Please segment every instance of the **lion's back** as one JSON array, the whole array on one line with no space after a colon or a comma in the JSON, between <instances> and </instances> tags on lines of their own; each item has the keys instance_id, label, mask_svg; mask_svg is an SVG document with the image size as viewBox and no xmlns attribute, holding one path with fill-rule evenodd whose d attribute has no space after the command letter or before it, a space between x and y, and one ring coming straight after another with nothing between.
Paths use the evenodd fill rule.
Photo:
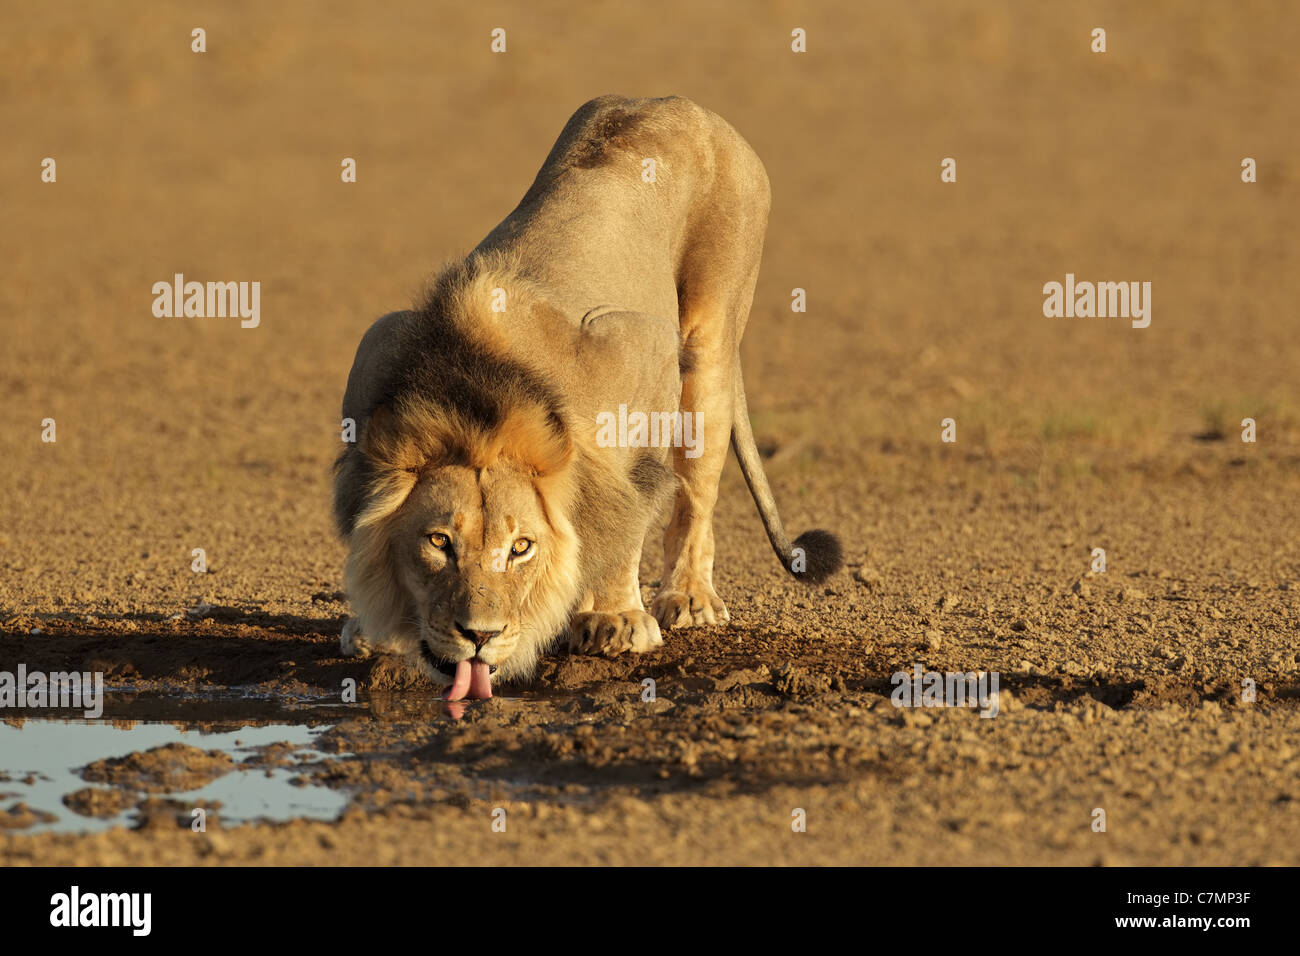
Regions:
<instances>
[{"instance_id":1,"label":"lion's back","mask_svg":"<svg viewBox=\"0 0 1300 956\"><path fill-rule=\"evenodd\" d=\"M520 204L477 247L476 252L507 251L519 257L530 272L550 287L555 305L567 313L579 315L603 302L657 314L676 315L683 260L710 254L709 245L728 241L721 233L739 224L765 227L771 192L762 162L743 137L722 118L683 97L641 98L607 95L587 101L570 117Z\"/></svg>"},{"instance_id":2,"label":"lion's back","mask_svg":"<svg viewBox=\"0 0 1300 956\"><path fill-rule=\"evenodd\" d=\"M768 190L766 173L759 158L747 142L725 119L684 97L637 98L608 94L591 99L576 110L561 132L538 177L540 183L566 171L630 166L641 174L647 158L672 167L678 176L693 172L706 186L719 175L740 176L762 193Z\"/></svg>"}]
</instances>

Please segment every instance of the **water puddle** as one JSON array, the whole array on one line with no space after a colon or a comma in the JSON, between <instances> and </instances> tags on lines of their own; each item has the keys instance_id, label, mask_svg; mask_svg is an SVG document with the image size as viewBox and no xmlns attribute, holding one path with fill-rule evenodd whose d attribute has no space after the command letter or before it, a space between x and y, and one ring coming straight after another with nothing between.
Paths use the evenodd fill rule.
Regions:
<instances>
[{"instance_id":1,"label":"water puddle","mask_svg":"<svg viewBox=\"0 0 1300 956\"><path fill-rule=\"evenodd\" d=\"M277 723L255 725L224 722L220 731L189 729L159 722L28 719L18 723L0 723L0 817L9 817L18 824L13 805L25 804L39 821L10 832L85 833L138 824L140 816L135 804L147 798L176 801L189 807L220 802L220 808L207 810L227 827L254 820L335 819L348 802L348 794L305 783L295 765L322 758L312 747L316 737L333 726ZM169 744L178 744L228 755L234 766L211 781L189 789L154 786L146 793L140 787L105 785L83 779L80 769L102 760L125 757ZM82 794L83 798L114 797L121 803L130 792L129 807L102 817L82 814L64 803L65 795L89 789L103 793ZM273 744L288 745L289 751L270 763L263 762L264 748Z\"/></svg>"}]
</instances>

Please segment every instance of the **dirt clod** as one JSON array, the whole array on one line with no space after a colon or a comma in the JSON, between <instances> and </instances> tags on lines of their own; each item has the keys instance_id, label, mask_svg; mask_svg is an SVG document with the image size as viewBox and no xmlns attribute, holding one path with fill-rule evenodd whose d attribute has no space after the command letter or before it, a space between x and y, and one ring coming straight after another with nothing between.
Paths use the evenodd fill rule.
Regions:
<instances>
[{"instance_id":1,"label":"dirt clod","mask_svg":"<svg viewBox=\"0 0 1300 956\"><path fill-rule=\"evenodd\" d=\"M82 769L81 776L88 782L111 784L115 786L149 792L170 792L196 789L209 783L233 769L235 762L229 755L220 751L206 751L180 743L172 743L117 758L111 758L93 762Z\"/></svg>"}]
</instances>

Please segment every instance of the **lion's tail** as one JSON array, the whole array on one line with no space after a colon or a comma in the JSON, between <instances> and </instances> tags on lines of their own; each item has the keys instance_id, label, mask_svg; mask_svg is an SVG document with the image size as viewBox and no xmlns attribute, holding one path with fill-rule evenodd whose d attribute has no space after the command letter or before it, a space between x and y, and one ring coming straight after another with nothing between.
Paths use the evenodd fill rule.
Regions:
<instances>
[{"instance_id":1,"label":"lion's tail","mask_svg":"<svg viewBox=\"0 0 1300 956\"><path fill-rule=\"evenodd\" d=\"M738 356L734 384L734 415L732 431L732 446L758 510L771 545L783 566L797 578L809 584L820 583L842 566L842 549L838 538L830 532L818 529L804 532L791 543L784 528L757 449L748 413L746 397Z\"/></svg>"}]
</instances>

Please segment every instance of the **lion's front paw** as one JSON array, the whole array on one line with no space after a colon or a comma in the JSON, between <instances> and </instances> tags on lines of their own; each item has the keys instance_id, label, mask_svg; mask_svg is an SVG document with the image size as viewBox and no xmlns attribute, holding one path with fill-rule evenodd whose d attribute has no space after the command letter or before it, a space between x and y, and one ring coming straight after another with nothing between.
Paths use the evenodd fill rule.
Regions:
<instances>
[{"instance_id":1,"label":"lion's front paw","mask_svg":"<svg viewBox=\"0 0 1300 956\"><path fill-rule=\"evenodd\" d=\"M642 610L630 610L621 612L586 612L575 615L569 631L569 649L574 652L610 656L625 652L644 653L661 646L663 642L659 626L654 617Z\"/></svg>"},{"instance_id":2,"label":"lion's front paw","mask_svg":"<svg viewBox=\"0 0 1300 956\"><path fill-rule=\"evenodd\" d=\"M340 638L340 645L343 655L361 658L368 658L372 651L371 644L361 632L359 619L355 618L350 618L343 627Z\"/></svg>"},{"instance_id":3,"label":"lion's front paw","mask_svg":"<svg viewBox=\"0 0 1300 956\"><path fill-rule=\"evenodd\" d=\"M710 586L701 582L684 591L666 587L657 594L651 605L651 610L661 627L666 629L716 623L729 621L729 614L723 602Z\"/></svg>"}]
</instances>

